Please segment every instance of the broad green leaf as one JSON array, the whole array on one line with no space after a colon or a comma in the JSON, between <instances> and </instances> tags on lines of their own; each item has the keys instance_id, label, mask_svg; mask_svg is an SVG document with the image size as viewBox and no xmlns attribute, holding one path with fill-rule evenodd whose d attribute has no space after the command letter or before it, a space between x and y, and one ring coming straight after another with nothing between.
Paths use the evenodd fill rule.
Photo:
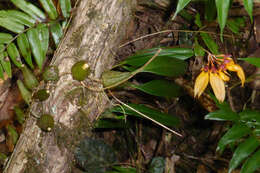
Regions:
<instances>
[{"instance_id":1,"label":"broad green leaf","mask_svg":"<svg viewBox=\"0 0 260 173\"><path fill-rule=\"evenodd\" d=\"M0 65L0 78L3 79L4 79L4 71L2 67L2 65Z\"/></svg>"},{"instance_id":2,"label":"broad green leaf","mask_svg":"<svg viewBox=\"0 0 260 173\"><path fill-rule=\"evenodd\" d=\"M194 46L194 52L195 56L203 57L205 55L205 51L204 50L198 42L196 37L195 41Z\"/></svg>"},{"instance_id":3,"label":"broad green leaf","mask_svg":"<svg viewBox=\"0 0 260 173\"><path fill-rule=\"evenodd\" d=\"M248 159L244 164L242 167L241 172L242 173L254 173L259 167L260 169L260 149L250 157Z\"/></svg>"},{"instance_id":4,"label":"broad green leaf","mask_svg":"<svg viewBox=\"0 0 260 173\"><path fill-rule=\"evenodd\" d=\"M165 167L165 159L162 157L155 157L151 160L153 161L150 163L148 172L151 173L164 173Z\"/></svg>"},{"instance_id":5,"label":"broad green leaf","mask_svg":"<svg viewBox=\"0 0 260 173\"><path fill-rule=\"evenodd\" d=\"M7 74L10 79L12 76L11 64L8 56L7 52L0 52L0 62L4 70Z\"/></svg>"},{"instance_id":6,"label":"broad green leaf","mask_svg":"<svg viewBox=\"0 0 260 173\"><path fill-rule=\"evenodd\" d=\"M32 94L24 85L22 81L18 79L17 82L18 87L22 97L25 102L29 105L30 105L32 98Z\"/></svg>"},{"instance_id":7,"label":"broad green leaf","mask_svg":"<svg viewBox=\"0 0 260 173\"><path fill-rule=\"evenodd\" d=\"M153 61L144 68L143 68L142 72L148 72L159 75L171 77L176 77L182 75L186 72L187 67L187 63L185 61L173 58L166 56L159 56L161 57L156 57Z\"/></svg>"},{"instance_id":8,"label":"broad green leaf","mask_svg":"<svg viewBox=\"0 0 260 173\"><path fill-rule=\"evenodd\" d=\"M141 51L132 56L128 57L127 59L120 63L120 65L126 64L139 67L145 64L148 60L152 58L154 54L158 51L159 48L152 48L154 49L149 49ZM173 58L179 59L181 60L185 60L193 56L194 54L192 50L193 49L185 48L162 48L161 52L159 54L156 58L163 56L163 57L167 56Z\"/></svg>"},{"instance_id":9,"label":"broad green leaf","mask_svg":"<svg viewBox=\"0 0 260 173\"><path fill-rule=\"evenodd\" d=\"M241 162L245 159L252 153L253 153L260 144L259 140L256 137L252 136L251 137L247 139L242 143L239 145L235 151L229 164L229 173L231 173L234 169L238 167Z\"/></svg>"},{"instance_id":10,"label":"broad green leaf","mask_svg":"<svg viewBox=\"0 0 260 173\"><path fill-rule=\"evenodd\" d=\"M25 60L28 65L33 69L34 69L34 66L32 62L31 52L31 48L30 47L29 42L25 33L20 34L17 38L17 44L21 53Z\"/></svg>"},{"instance_id":11,"label":"broad green leaf","mask_svg":"<svg viewBox=\"0 0 260 173\"><path fill-rule=\"evenodd\" d=\"M157 96L165 97L167 98L178 97L180 94L181 90L180 86L177 85L173 82L168 81L164 80L153 80L151 81L141 85L136 85L132 84L131 86L149 94Z\"/></svg>"},{"instance_id":12,"label":"broad green leaf","mask_svg":"<svg viewBox=\"0 0 260 173\"><path fill-rule=\"evenodd\" d=\"M34 19L25 13L20 11L14 10L10 10L4 11L6 10L1 10L0 13L0 17L7 18L8 18L14 21L23 25L25 25L29 27L31 27L36 23L35 19Z\"/></svg>"},{"instance_id":13,"label":"broad green leaf","mask_svg":"<svg viewBox=\"0 0 260 173\"><path fill-rule=\"evenodd\" d=\"M95 128L112 129L121 128L126 128L130 126L129 122L122 119L123 120L107 119L100 119L100 121L99 119L95 125Z\"/></svg>"},{"instance_id":14,"label":"broad green leaf","mask_svg":"<svg viewBox=\"0 0 260 173\"><path fill-rule=\"evenodd\" d=\"M243 0L245 10L247 11L250 17L251 22L253 22L253 0Z\"/></svg>"},{"instance_id":15,"label":"broad green leaf","mask_svg":"<svg viewBox=\"0 0 260 173\"><path fill-rule=\"evenodd\" d=\"M205 119L211 120L222 121L238 121L239 119L239 115L237 114L231 110L226 110L221 109L217 110L218 111L208 113L205 117Z\"/></svg>"},{"instance_id":16,"label":"broad green leaf","mask_svg":"<svg viewBox=\"0 0 260 173\"><path fill-rule=\"evenodd\" d=\"M260 68L260 57L248 57L246 58L239 58L239 60L247 61L249 63L256 66L256 67Z\"/></svg>"},{"instance_id":17,"label":"broad green leaf","mask_svg":"<svg viewBox=\"0 0 260 173\"><path fill-rule=\"evenodd\" d=\"M176 10L174 15L172 19L173 20L174 20L178 13L187 5L188 5L188 3L192 0L178 0L178 2Z\"/></svg>"},{"instance_id":18,"label":"broad green leaf","mask_svg":"<svg viewBox=\"0 0 260 173\"><path fill-rule=\"evenodd\" d=\"M223 35L224 27L225 27L228 15L229 6L230 4L230 0L215 0L216 5L217 9L218 21L220 27L221 39L223 42Z\"/></svg>"},{"instance_id":19,"label":"broad green leaf","mask_svg":"<svg viewBox=\"0 0 260 173\"><path fill-rule=\"evenodd\" d=\"M43 55L43 51L41 42L39 37L40 35L39 29L33 28L27 31L27 35L30 45L34 58L37 64L41 71L41 69L42 69L45 57Z\"/></svg>"},{"instance_id":20,"label":"broad green leaf","mask_svg":"<svg viewBox=\"0 0 260 173\"><path fill-rule=\"evenodd\" d=\"M0 44L4 44L3 43L7 44L11 42L13 38L14 37L10 34L6 33L0 33Z\"/></svg>"},{"instance_id":21,"label":"broad green leaf","mask_svg":"<svg viewBox=\"0 0 260 173\"><path fill-rule=\"evenodd\" d=\"M46 19L46 17L44 13L37 7L31 3L28 2L24 0L11 0L12 3L20 9L31 16L32 17L36 19L41 20Z\"/></svg>"},{"instance_id":22,"label":"broad green leaf","mask_svg":"<svg viewBox=\"0 0 260 173\"><path fill-rule=\"evenodd\" d=\"M0 17L0 26L6 28L6 29L15 33L20 33L24 31L24 25L21 24L15 21L10 19L11 18L6 18Z\"/></svg>"},{"instance_id":23,"label":"broad green leaf","mask_svg":"<svg viewBox=\"0 0 260 173\"><path fill-rule=\"evenodd\" d=\"M70 16L71 8L71 0L59 0L59 2L63 16L66 18L68 18Z\"/></svg>"},{"instance_id":24,"label":"broad green leaf","mask_svg":"<svg viewBox=\"0 0 260 173\"><path fill-rule=\"evenodd\" d=\"M43 59L44 57L43 61L45 60L49 45L49 30L47 25L45 24L38 24L37 26L37 30L38 30L40 34L39 33L39 38L41 42L41 46L43 51Z\"/></svg>"},{"instance_id":25,"label":"broad green leaf","mask_svg":"<svg viewBox=\"0 0 260 173\"><path fill-rule=\"evenodd\" d=\"M213 22L211 21L215 20L217 11L216 12L216 7L215 0L206 0L205 3L205 19L210 22Z\"/></svg>"},{"instance_id":26,"label":"broad green leaf","mask_svg":"<svg viewBox=\"0 0 260 173\"><path fill-rule=\"evenodd\" d=\"M54 5L52 1L53 0L40 0L40 2L44 9L48 14L48 16L51 18L49 19L55 20L58 16L58 14Z\"/></svg>"},{"instance_id":27,"label":"broad green leaf","mask_svg":"<svg viewBox=\"0 0 260 173\"><path fill-rule=\"evenodd\" d=\"M212 39L210 35L206 33L200 33L201 36L204 42L211 52L216 55L219 54L218 48L219 50L219 48L216 42Z\"/></svg>"},{"instance_id":28,"label":"broad green leaf","mask_svg":"<svg viewBox=\"0 0 260 173\"><path fill-rule=\"evenodd\" d=\"M246 110L243 111L239 113L239 114L241 118L241 120L246 121L246 123L252 124L252 126L259 125L260 125L260 112L258 111L246 109Z\"/></svg>"},{"instance_id":29,"label":"broad green leaf","mask_svg":"<svg viewBox=\"0 0 260 173\"><path fill-rule=\"evenodd\" d=\"M7 51L10 58L15 65L19 68L21 68L22 64L21 57L20 59L20 54L15 44L14 43L10 43L7 48Z\"/></svg>"},{"instance_id":30,"label":"broad green leaf","mask_svg":"<svg viewBox=\"0 0 260 173\"><path fill-rule=\"evenodd\" d=\"M179 119L176 117L175 116L164 113L161 112L154 109L149 108L144 105L139 104L128 104L129 106L142 113L154 120L167 126L173 127L178 125L179 123ZM145 118L143 117L134 111L124 106L123 107L123 111L122 108L118 106L111 109L112 112L117 112L129 115L135 116L141 118Z\"/></svg>"},{"instance_id":31,"label":"broad green leaf","mask_svg":"<svg viewBox=\"0 0 260 173\"><path fill-rule=\"evenodd\" d=\"M111 71L107 71L102 74L102 80L104 87L110 87L122 82L123 81L129 78L129 77L133 74L129 72L125 72Z\"/></svg>"},{"instance_id":32,"label":"broad green leaf","mask_svg":"<svg viewBox=\"0 0 260 173\"><path fill-rule=\"evenodd\" d=\"M54 23L51 23L51 28L50 26L51 34L55 43L56 47L58 47L58 45L63 35L63 31L61 27L60 23L56 22L52 22Z\"/></svg>"},{"instance_id":33,"label":"broad green leaf","mask_svg":"<svg viewBox=\"0 0 260 173\"><path fill-rule=\"evenodd\" d=\"M247 126L243 124L238 123L234 125L233 124L232 128L230 128L220 140L218 144L217 151L220 152L221 155L224 150L226 146L227 145L233 142L234 142L244 136L249 134L251 131L251 129L247 127Z\"/></svg>"}]
</instances>

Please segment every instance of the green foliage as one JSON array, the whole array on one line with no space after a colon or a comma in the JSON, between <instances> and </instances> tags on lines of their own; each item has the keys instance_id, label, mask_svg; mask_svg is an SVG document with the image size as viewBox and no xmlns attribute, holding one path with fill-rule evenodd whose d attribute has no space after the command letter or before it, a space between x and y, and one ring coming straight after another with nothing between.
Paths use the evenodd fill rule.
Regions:
<instances>
[{"instance_id":1,"label":"green foliage","mask_svg":"<svg viewBox=\"0 0 260 173\"><path fill-rule=\"evenodd\" d=\"M222 153L228 144L235 143L237 144L237 148L235 150L232 158L229 165L229 173L236 168L241 164L243 164L241 172L254 172L259 166L259 151L260 150L256 151L260 144L259 137L260 135L254 132L259 131L260 127L260 112L252 110L245 110L239 113L233 113L226 103L219 105L220 109L215 112L210 113L205 117L206 119L223 121L224 120L232 121L234 124L225 134L220 140L218 144L217 151ZM247 162L242 163L245 159Z\"/></svg>"},{"instance_id":2,"label":"green foliage","mask_svg":"<svg viewBox=\"0 0 260 173\"><path fill-rule=\"evenodd\" d=\"M33 65L32 54L34 59L34 60L39 68L42 69L46 58L46 54L49 46L49 30L51 34L56 45L57 46L63 34L60 22L56 21L59 15L57 11L58 11L54 5L52 0L39 0L44 10L48 15L48 20L44 12L39 8L33 4L25 0L10 0L19 10L0 10L0 26L15 34L5 33L0 33L0 60L3 67L2 69L11 77L11 67L7 60L11 59L14 64L20 69L24 63L29 65L31 69L34 69L34 63ZM71 6L70 0L60 0L60 6L63 16L67 18L70 14ZM24 59L20 58L23 57Z\"/></svg>"}]
</instances>

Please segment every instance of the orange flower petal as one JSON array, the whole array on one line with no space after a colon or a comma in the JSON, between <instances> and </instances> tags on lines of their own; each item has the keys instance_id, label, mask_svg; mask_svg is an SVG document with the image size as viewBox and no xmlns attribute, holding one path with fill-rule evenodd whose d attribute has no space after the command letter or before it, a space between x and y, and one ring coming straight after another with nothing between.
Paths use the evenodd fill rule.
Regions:
<instances>
[{"instance_id":1,"label":"orange flower petal","mask_svg":"<svg viewBox=\"0 0 260 173\"><path fill-rule=\"evenodd\" d=\"M225 98L225 86L224 82L217 73L210 73L210 83L214 93L216 97L219 101L219 102L223 102Z\"/></svg>"},{"instance_id":2,"label":"orange flower petal","mask_svg":"<svg viewBox=\"0 0 260 173\"><path fill-rule=\"evenodd\" d=\"M198 76L195 81L194 92L194 97L198 96L199 98L200 96L206 88L208 84L209 80L209 73L204 71L202 71Z\"/></svg>"}]
</instances>

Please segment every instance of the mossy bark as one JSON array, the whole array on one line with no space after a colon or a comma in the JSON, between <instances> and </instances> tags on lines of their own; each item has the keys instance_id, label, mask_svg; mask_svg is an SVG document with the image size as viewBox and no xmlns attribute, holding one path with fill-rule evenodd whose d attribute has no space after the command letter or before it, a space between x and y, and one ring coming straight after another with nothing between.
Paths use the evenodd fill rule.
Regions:
<instances>
[{"instance_id":1,"label":"mossy bark","mask_svg":"<svg viewBox=\"0 0 260 173\"><path fill-rule=\"evenodd\" d=\"M33 102L31 106L31 111L30 115L26 121L24 130L20 137L15 149L4 172L7 173L13 173L32 172L33 169L43 173L65 173L72 172L74 159L73 152L75 147L83 137L91 135L92 124L105 108L108 102L106 95L102 92L86 89L80 82L73 80L70 74L71 68L74 63L81 60L87 61L90 67L91 71L89 78L84 81L91 88L102 88L102 84L98 82L101 76L103 71L108 70L114 60L111 52L116 49L124 36L136 2L132 0L127 1L123 0L81 0L75 10L76 12L68 31L54 55L51 65L59 67L59 77L58 81L41 84L40 88L45 88L49 90L50 96L45 102ZM43 114L48 114L52 115L55 121L55 127L49 132L43 132L37 125L37 118L34 116L40 116Z\"/></svg>"}]
</instances>

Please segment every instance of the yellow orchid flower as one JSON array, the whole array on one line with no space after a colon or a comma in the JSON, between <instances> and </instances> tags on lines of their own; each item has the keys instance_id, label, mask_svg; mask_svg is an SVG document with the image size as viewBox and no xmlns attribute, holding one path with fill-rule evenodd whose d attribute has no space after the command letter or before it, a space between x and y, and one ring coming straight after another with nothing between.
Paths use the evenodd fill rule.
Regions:
<instances>
[{"instance_id":1,"label":"yellow orchid flower","mask_svg":"<svg viewBox=\"0 0 260 173\"><path fill-rule=\"evenodd\" d=\"M194 97L196 97L196 96L200 97L200 96L206 88L208 84L209 80L209 73L210 72L206 71L203 70L198 76L196 79L194 89Z\"/></svg>"},{"instance_id":2,"label":"yellow orchid flower","mask_svg":"<svg viewBox=\"0 0 260 173\"><path fill-rule=\"evenodd\" d=\"M229 81L230 79L229 75L227 71L227 70L231 71L236 72L238 77L240 78L242 86L244 86L245 80L245 75L243 70L242 67L235 63L231 57L231 55L218 55L216 56L209 53L208 58L208 63L203 69L202 67L202 71L198 76L195 81L194 90L194 97L198 96L199 97L204 92L209 82L211 86L216 97L219 101L219 102L223 102L225 99L225 82ZM222 58L217 58L219 57L224 57Z\"/></svg>"},{"instance_id":3,"label":"yellow orchid flower","mask_svg":"<svg viewBox=\"0 0 260 173\"><path fill-rule=\"evenodd\" d=\"M225 98L225 86L224 82L221 77L220 77L218 73L211 72L210 75L210 83L214 93L217 99L221 102L223 102Z\"/></svg>"}]
</instances>

